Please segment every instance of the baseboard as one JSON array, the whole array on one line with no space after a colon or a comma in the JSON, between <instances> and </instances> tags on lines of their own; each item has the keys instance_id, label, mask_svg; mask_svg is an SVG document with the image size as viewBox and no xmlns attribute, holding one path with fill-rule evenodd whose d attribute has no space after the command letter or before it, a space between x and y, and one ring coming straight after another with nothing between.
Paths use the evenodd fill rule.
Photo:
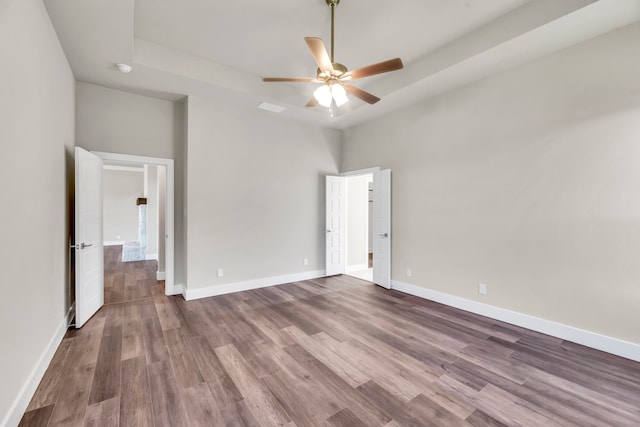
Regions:
<instances>
[{"instance_id":1,"label":"baseboard","mask_svg":"<svg viewBox=\"0 0 640 427\"><path fill-rule=\"evenodd\" d=\"M30 402L51 361L66 332L74 306L73 305L58 326L53 336L26 381L4 419L0 424L1 427L17 426Z\"/></svg>"},{"instance_id":2,"label":"baseboard","mask_svg":"<svg viewBox=\"0 0 640 427\"><path fill-rule=\"evenodd\" d=\"M369 268L368 263L361 263L363 264L350 265L346 267L346 271L347 273L357 271L366 270Z\"/></svg>"},{"instance_id":3,"label":"baseboard","mask_svg":"<svg viewBox=\"0 0 640 427\"><path fill-rule=\"evenodd\" d=\"M124 241L105 241L104 243L103 241L103 246L113 246L122 245L126 242Z\"/></svg>"},{"instance_id":4,"label":"baseboard","mask_svg":"<svg viewBox=\"0 0 640 427\"><path fill-rule=\"evenodd\" d=\"M162 271L157 271L156 274L156 280L161 281L161 280L165 280L166 276L166 272Z\"/></svg>"},{"instance_id":5,"label":"baseboard","mask_svg":"<svg viewBox=\"0 0 640 427\"><path fill-rule=\"evenodd\" d=\"M184 294L185 300L190 300L204 298L219 295L249 290L278 285L299 281L313 279L325 276L325 270L318 270L305 272L246 281L231 283L194 289L186 289Z\"/></svg>"},{"instance_id":6,"label":"baseboard","mask_svg":"<svg viewBox=\"0 0 640 427\"><path fill-rule=\"evenodd\" d=\"M156 253L154 254L146 254L146 260L157 260L158 258L158 254Z\"/></svg>"},{"instance_id":7,"label":"baseboard","mask_svg":"<svg viewBox=\"0 0 640 427\"><path fill-rule=\"evenodd\" d=\"M184 285L180 284L174 284L172 288L167 290L166 295L183 295L183 297L185 293L185 289Z\"/></svg>"},{"instance_id":8,"label":"baseboard","mask_svg":"<svg viewBox=\"0 0 640 427\"><path fill-rule=\"evenodd\" d=\"M563 324L547 320L463 298L422 287L392 280L392 289L470 312L542 333L589 347L632 360L640 362L640 345L633 343L587 331Z\"/></svg>"}]
</instances>

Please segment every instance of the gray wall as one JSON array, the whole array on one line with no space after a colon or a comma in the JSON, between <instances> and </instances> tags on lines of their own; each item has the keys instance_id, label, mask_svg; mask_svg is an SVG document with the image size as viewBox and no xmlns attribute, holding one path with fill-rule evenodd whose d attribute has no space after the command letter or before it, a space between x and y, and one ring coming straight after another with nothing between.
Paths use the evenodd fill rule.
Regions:
<instances>
[{"instance_id":1,"label":"gray wall","mask_svg":"<svg viewBox=\"0 0 640 427\"><path fill-rule=\"evenodd\" d=\"M337 173L339 161L340 143L339 133L282 120L273 114L260 111L237 110L232 107L197 98L188 99L188 237L188 288L193 289L248 280L324 269L324 175ZM224 278L216 278L216 268L224 268ZM303 266L304 257L309 258L309 265Z\"/></svg>"},{"instance_id":2,"label":"gray wall","mask_svg":"<svg viewBox=\"0 0 640 427\"><path fill-rule=\"evenodd\" d=\"M0 69L0 196L3 205L0 211L0 270L2 274L2 302L0 306L0 425L6 416L52 341L66 327L65 316L70 302L68 273L70 234L70 211L73 183L74 113L74 78L41 0L2 0L0 4L0 57L6 66Z\"/></svg>"},{"instance_id":3,"label":"gray wall","mask_svg":"<svg viewBox=\"0 0 640 427\"><path fill-rule=\"evenodd\" d=\"M157 205L158 213L158 272L165 273L165 214L166 192L166 166L157 166L157 176L158 188L157 195L158 207Z\"/></svg>"},{"instance_id":4,"label":"gray wall","mask_svg":"<svg viewBox=\"0 0 640 427\"><path fill-rule=\"evenodd\" d=\"M139 208L136 204L136 198L143 197L144 187L144 174L142 169L138 172L104 169L103 174L103 238L105 242L122 241L138 241Z\"/></svg>"},{"instance_id":5,"label":"gray wall","mask_svg":"<svg viewBox=\"0 0 640 427\"><path fill-rule=\"evenodd\" d=\"M77 145L89 150L175 159L180 150L181 143L180 130L173 116L179 108L175 103L167 101L85 83L78 82L76 88L77 109L76 114L76 133Z\"/></svg>"},{"instance_id":6,"label":"gray wall","mask_svg":"<svg viewBox=\"0 0 640 427\"><path fill-rule=\"evenodd\" d=\"M89 150L144 156L174 159L175 177L175 197L174 201L175 223L175 284L184 284L184 216L183 212L184 166L184 104L167 101L84 83L76 83L76 135L77 145Z\"/></svg>"},{"instance_id":7,"label":"gray wall","mask_svg":"<svg viewBox=\"0 0 640 427\"><path fill-rule=\"evenodd\" d=\"M145 188L147 200L147 260L158 258L159 214L158 210L159 208L158 199L159 195L158 176L158 166L152 165L145 165L145 172L146 178Z\"/></svg>"},{"instance_id":8,"label":"gray wall","mask_svg":"<svg viewBox=\"0 0 640 427\"><path fill-rule=\"evenodd\" d=\"M427 101L344 133L343 171L376 166L392 169L392 275L393 279L569 325L640 344L640 260L640 56L638 52L640 24L634 25ZM478 283L488 284L488 295L478 296ZM413 278L403 274L408 267L413 269Z\"/></svg>"}]
</instances>

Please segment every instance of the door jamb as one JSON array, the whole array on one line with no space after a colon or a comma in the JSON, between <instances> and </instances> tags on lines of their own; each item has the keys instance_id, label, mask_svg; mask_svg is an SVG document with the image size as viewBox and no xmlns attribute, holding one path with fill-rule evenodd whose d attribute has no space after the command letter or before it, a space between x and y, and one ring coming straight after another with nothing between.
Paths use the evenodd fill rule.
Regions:
<instances>
[{"instance_id":1,"label":"door jamb","mask_svg":"<svg viewBox=\"0 0 640 427\"><path fill-rule=\"evenodd\" d=\"M367 168L363 169L348 171L340 173L340 176L346 177L351 176L366 175L373 174L373 172L381 171L381 167L370 167L372 168Z\"/></svg>"}]
</instances>

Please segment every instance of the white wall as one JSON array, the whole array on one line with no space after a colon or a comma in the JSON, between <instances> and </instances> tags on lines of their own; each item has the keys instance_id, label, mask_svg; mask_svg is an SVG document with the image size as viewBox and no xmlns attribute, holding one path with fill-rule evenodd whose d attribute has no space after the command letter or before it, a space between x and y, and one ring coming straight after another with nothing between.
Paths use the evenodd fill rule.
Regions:
<instances>
[{"instance_id":1,"label":"white wall","mask_svg":"<svg viewBox=\"0 0 640 427\"><path fill-rule=\"evenodd\" d=\"M347 270L355 266L359 269L367 268L368 262L368 250L367 246L368 234L368 180L368 176L354 176L346 178L347 232Z\"/></svg>"},{"instance_id":2,"label":"white wall","mask_svg":"<svg viewBox=\"0 0 640 427\"><path fill-rule=\"evenodd\" d=\"M89 150L144 156L175 159L175 196L174 201L175 223L175 284L184 283L184 216L183 212L184 164L184 132L185 104L167 101L84 83L76 83L76 129L77 145Z\"/></svg>"},{"instance_id":3,"label":"white wall","mask_svg":"<svg viewBox=\"0 0 640 427\"><path fill-rule=\"evenodd\" d=\"M392 274L393 279L640 344L640 261L640 56L638 52L640 24L636 24L424 102L346 132L342 170L379 166L393 170ZM480 297L477 290L480 282L488 284L488 295ZM404 277L406 267L413 268L413 278Z\"/></svg>"},{"instance_id":4,"label":"white wall","mask_svg":"<svg viewBox=\"0 0 640 427\"><path fill-rule=\"evenodd\" d=\"M69 302L69 277L70 211L73 183L74 114L74 78L41 0L1 0L0 5L0 56L3 64L14 64L0 68L0 196L2 203L0 214L0 270L2 274L2 301L0 305L0 423L17 424L43 372L38 367L44 368L66 328L65 318Z\"/></svg>"},{"instance_id":5,"label":"white wall","mask_svg":"<svg viewBox=\"0 0 640 427\"><path fill-rule=\"evenodd\" d=\"M136 204L136 198L143 197L144 187L144 174L142 169L136 172L132 171L115 170L105 169L103 173L103 238L105 242L128 241L138 241L139 208Z\"/></svg>"},{"instance_id":6,"label":"white wall","mask_svg":"<svg viewBox=\"0 0 640 427\"><path fill-rule=\"evenodd\" d=\"M340 141L339 133L282 120L272 113L244 110L202 99L190 97L188 101L188 207L187 211L188 233L188 290L249 280L324 269L324 175L338 172ZM216 278L216 268L224 268L224 277ZM309 265L303 266L304 257L309 258Z\"/></svg>"}]
</instances>

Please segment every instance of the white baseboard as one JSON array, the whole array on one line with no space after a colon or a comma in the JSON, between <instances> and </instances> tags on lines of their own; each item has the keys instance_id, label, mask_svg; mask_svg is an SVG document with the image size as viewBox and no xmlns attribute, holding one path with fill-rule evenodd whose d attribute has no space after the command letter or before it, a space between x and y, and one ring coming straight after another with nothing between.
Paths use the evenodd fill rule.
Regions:
<instances>
[{"instance_id":1,"label":"white baseboard","mask_svg":"<svg viewBox=\"0 0 640 427\"><path fill-rule=\"evenodd\" d=\"M184 285L180 284L174 284L172 288L167 290L166 291L166 295L183 295L183 297L185 293L185 289Z\"/></svg>"},{"instance_id":2,"label":"white baseboard","mask_svg":"<svg viewBox=\"0 0 640 427\"><path fill-rule=\"evenodd\" d=\"M157 260L158 258L158 254L156 253L154 254L146 254L146 260Z\"/></svg>"},{"instance_id":3,"label":"white baseboard","mask_svg":"<svg viewBox=\"0 0 640 427\"><path fill-rule=\"evenodd\" d=\"M53 336L44 350L19 393L6 415L0 424L1 427L17 426L30 402L51 361L66 332L74 306L72 306L69 310L56 329Z\"/></svg>"},{"instance_id":4,"label":"white baseboard","mask_svg":"<svg viewBox=\"0 0 640 427\"><path fill-rule=\"evenodd\" d=\"M156 280L161 281L161 280L165 280L166 276L166 273L163 271L157 271L156 274Z\"/></svg>"},{"instance_id":5,"label":"white baseboard","mask_svg":"<svg viewBox=\"0 0 640 427\"><path fill-rule=\"evenodd\" d=\"M367 270L369 267L368 268L368 263L361 263L363 264L349 265L346 268L346 272L348 273L352 272L357 271Z\"/></svg>"},{"instance_id":6,"label":"white baseboard","mask_svg":"<svg viewBox=\"0 0 640 427\"><path fill-rule=\"evenodd\" d=\"M185 300L190 300L204 298L219 295L248 290L283 284L298 281L313 279L325 276L325 270L312 271L252 280L225 284L194 289L186 289L184 294Z\"/></svg>"},{"instance_id":7,"label":"white baseboard","mask_svg":"<svg viewBox=\"0 0 640 427\"><path fill-rule=\"evenodd\" d=\"M111 246L122 245L126 242L124 241L105 241L104 243L103 241L103 246Z\"/></svg>"},{"instance_id":8,"label":"white baseboard","mask_svg":"<svg viewBox=\"0 0 640 427\"><path fill-rule=\"evenodd\" d=\"M633 343L587 331L563 324L512 311L418 286L392 280L392 289L470 312L542 333L636 361L640 362L640 344Z\"/></svg>"}]
</instances>

